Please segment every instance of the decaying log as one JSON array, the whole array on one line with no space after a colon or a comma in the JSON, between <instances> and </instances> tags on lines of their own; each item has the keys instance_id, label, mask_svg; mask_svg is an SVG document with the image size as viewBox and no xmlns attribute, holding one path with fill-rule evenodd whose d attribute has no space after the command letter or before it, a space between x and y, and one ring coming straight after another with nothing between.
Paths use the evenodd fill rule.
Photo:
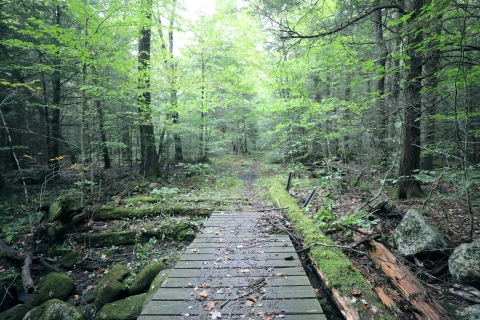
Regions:
<instances>
[{"instance_id":1,"label":"decaying log","mask_svg":"<svg viewBox=\"0 0 480 320\"><path fill-rule=\"evenodd\" d=\"M323 283L325 287L330 289L331 294L332 298L342 314L346 320L360 320L358 312L353 306L351 302L351 298L340 294L340 293L336 288L329 285L329 281L326 275L315 265L313 265L316 272L319 276ZM309 253L309 257L311 261L315 261L315 260Z\"/></svg>"},{"instance_id":2,"label":"decaying log","mask_svg":"<svg viewBox=\"0 0 480 320\"><path fill-rule=\"evenodd\" d=\"M36 290L36 286L35 286L30 272L32 264L34 262L39 264L50 271L60 272L62 271L39 257L34 255L31 253L26 253L15 250L11 248L0 239L0 256L15 260L23 261L24 263L22 270L22 282L25 292L28 294L34 293Z\"/></svg>"},{"instance_id":3,"label":"decaying log","mask_svg":"<svg viewBox=\"0 0 480 320\"><path fill-rule=\"evenodd\" d=\"M407 268L397 261L394 255L382 244L373 240L364 244L365 250L374 260L378 268L379 268L388 276L395 287L412 305L423 319L441 320L450 318L449 317L447 312L438 302L431 298L420 282Z\"/></svg>"}]
</instances>

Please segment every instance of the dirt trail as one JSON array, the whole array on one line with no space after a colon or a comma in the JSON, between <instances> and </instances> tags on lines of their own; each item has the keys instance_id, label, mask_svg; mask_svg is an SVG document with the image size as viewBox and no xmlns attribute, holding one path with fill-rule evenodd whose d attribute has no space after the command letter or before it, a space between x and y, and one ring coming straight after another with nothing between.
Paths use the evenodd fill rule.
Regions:
<instances>
[{"instance_id":1,"label":"dirt trail","mask_svg":"<svg viewBox=\"0 0 480 320\"><path fill-rule=\"evenodd\" d=\"M270 207L261 201L258 197L254 191L254 185L255 181L259 178L259 174L257 169L258 165L258 161L256 161L248 167L247 172L239 172L238 177L240 180L244 181L244 185L243 196L251 200L251 205L244 207L244 210L249 211L263 211Z\"/></svg>"}]
</instances>

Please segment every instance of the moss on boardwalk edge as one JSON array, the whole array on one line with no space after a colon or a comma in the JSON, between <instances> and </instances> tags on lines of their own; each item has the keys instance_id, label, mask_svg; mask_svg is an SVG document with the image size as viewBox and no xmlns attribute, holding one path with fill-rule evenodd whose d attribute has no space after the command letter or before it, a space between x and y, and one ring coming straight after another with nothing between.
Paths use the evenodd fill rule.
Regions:
<instances>
[{"instance_id":1,"label":"moss on boardwalk edge","mask_svg":"<svg viewBox=\"0 0 480 320\"><path fill-rule=\"evenodd\" d=\"M376 319L396 319L385 306L384 306L369 284L352 264L339 248L319 245L310 248L310 254L312 261L321 271L323 280L327 288L331 291L335 301L343 315L348 319L359 319L358 314L362 314L368 318L374 317ZM319 229L311 219L309 219L285 190L284 187L277 182L270 187L269 192L270 197L273 203L279 202L296 230L305 238L304 248L316 242L328 245L335 245L335 243ZM350 295L350 290L359 290L363 291L361 297L353 299ZM363 310L361 299L365 299L369 306L367 311Z\"/></svg>"}]
</instances>

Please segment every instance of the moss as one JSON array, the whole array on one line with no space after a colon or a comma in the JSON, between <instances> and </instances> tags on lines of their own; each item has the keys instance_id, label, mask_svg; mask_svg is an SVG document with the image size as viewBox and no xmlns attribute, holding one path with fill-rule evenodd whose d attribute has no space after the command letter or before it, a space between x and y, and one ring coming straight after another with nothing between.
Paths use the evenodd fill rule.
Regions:
<instances>
[{"instance_id":1,"label":"moss","mask_svg":"<svg viewBox=\"0 0 480 320\"><path fill-rule=\"evenodd\" d=\"M124 219L154 217L162 214L167 215L199 215L204 216L209 215L212 211L212 209L206 208L197 208L194 206L188 206L176 204L177 205L159 205L146 208L128 208L104 206L104 207L98 209L95 213L95 220L101 221L110 220L120 220Z\"/></svg>"},{"instance_id":2,"label":"moss","mask_svg":"<svg viewBox=\"0 0 480 320\"><path fill-rule=\"evenodd\" d=\"M143 268L135 278L131 286L130 285L129 295L134 295L139 294L148 290L151 284L158 274L167 267L162 262L158 262L149 265Z\"/></svg>"},{"instance_id":3,"label":"moss","mask_svg":"<svg viewBox=\"0 0 480 320\"><path fill-rule=\"evenodd\" d=\"M85 314L69 304L57 299L53 299L33 309L27 313L23 320L62 320L66 319L73 320L85 320L86 318Z\"/></svg>"},{"instance_id":4,"label":"moss","mask_svg":"<svg viewBox=\"0 0 480 320\"><path fill-rule=\"evenodd\" d=\"M304 248L316 242L325 244L326 246L318 245L311 248L310 253L315 263L318 267L325 275L328 280L328 286L336 288L342 296L350 296L350 289L360 289L362 292L362 299L365 299L370 305L374 305L379 308L380 313L375 316L381 315L382 319L392 319L394 318L381 302L371 288L369 283L365 280L360 272L352 265L350 261L338 247L328 247L328 245L336 245L331 239L322 233L312 220L308 218L285 190L283 186L277 182L270 187L269 194L273 203L277 203L277 199L293 224L296 231L305 237ZM360 313L367 313L367 318L372 316L368 311L364 311L359 307L358 309ZM354 288L350 285L354 283Z\"/></svg>"},{"instance_id":5,"label":"moss","mask_svg":"<svg viewBox=\"0 0 480 320\"><path fill-rule=\"evenodd\" d=\"M64 218L68 214L79 211L81 209L80 196L77 192L72 192L58 197L55 201L50 207L48 211L42 219L44 223L49 223Z\"/></svg>"},{"instance_id":6,"label":"moss","mask_svg":"<svg viewBox=\"0 0 480 320\"><path fill-rule=\"evenodd\" d=\"M0 320L22 320L26 314L32 309L28 306L23 304L20 304L4 312L0 313Z\"/></svg>"},{"instance_id":7,"label":"moss","mask_svg":"<svg viewBox=\"0 0 480 320\"><path fill-rule=\"evenodd\" d=\"M80 257L80 252L78 251L73 251L69 253L64 257L63 256L61 263L62 267L69 269L72 269L77 263Z\"/></svg>"},{"instance_id":8,"label":"moss","mask_svg":"<svg viewBox=\"0 0 480 320\"><path fill-rule=\"evenodd\" d=\"M52 272L40 280L38 284L38 292L29 296L26 303L28 305L31 307L35 307L40 305L47 301L52 299L56 299L66 301L75 288L75 283L71 278L64 274L56 272Z\"/></svg>"},{"instance_id":9,"label":"moss","mask_svg":"<svg viewBox=\"0 0 480 320\"><path fill-rule=\"evenodd\" d=\"M143 304L143 308L141 309L144 309L149 302L153 296L161 287L161 286L168 277L169 274L171 270L169 269L163 271L159 273L153 281L150 286L150 288L146 296L145 300Z\"/></svg>"},{"instance_id":10,"label":"moss","mask_svg":"<svg viewBox=\"0 0 480 320\"><path fill-rule=\"evenodd\" d=\"M95 298L94 304L97 309L100 309L104 305L126 297L128 293L128 289L125 283L125 279L131 275L130 269L122 265L114 265L109 271L100 282L94 290L93 294Z\"/></svg>"},{"instance_id":11,"label":"moss","mask_svg":"<svg viewBox=\"0 0 480 320\"><path fill-rule=\"evenodd\" d=\"M111 303L107 304L101 309L95 319L110 320L133 320L137 319L141 312L143 303L146 297L146 294L141 294L133 296Z\"/></svg>"}]
</instances>

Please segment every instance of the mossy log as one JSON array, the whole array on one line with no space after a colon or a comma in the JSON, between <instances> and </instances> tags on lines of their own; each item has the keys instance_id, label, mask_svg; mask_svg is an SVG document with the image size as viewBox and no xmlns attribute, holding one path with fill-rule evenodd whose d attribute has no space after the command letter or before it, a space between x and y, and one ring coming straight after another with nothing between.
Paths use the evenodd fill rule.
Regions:
<instances>
[{"instance_id":1,"label":"mossy log","mask_svg":"<svg viewBox=\"0 0 480 320\"><path fill-rule=\"evenodd\" d=\"M315 246L311 247L309 256L325 286L331 294L332 298L345 318L348 320L358 320L363 318L388 319L393 319L395 318L378 297L375 292L371 289L371 285L365 280L360 272L352 265L350 261L328 236L323 234L313 221L307 217L297 204L279 183L275 183L269 190L269 194L272 202L280 205L297 232L305 238L304 248L315 243L322 243L327 246ZM365 300L368 304L369 308L362 308L360 299L352 299L350 292L352 289L357 290L361 290L362 294L361 299ZM354 288L350 285L355 283Z\"/></svg>"},{"instance_id":2,"label":"mossy log","mask_svg":"<svg viewBox=\"0 0 480 320\"><path fill-rule=\"evenodd\" d=\"M98 209L94 214L94 219L98 221L119 220L137 218L149 218L161 215L186 215L207 216L214 210L205 208L197 208L193 206L171 205L158 205L147 208L131 208L119 207L105 206Z\"/></svg>"},{"instance_id":3,"label":"mossy log","mask_svg":"<svg viewBox=\"0 0 480 320\"><path fill-rule=\"evenodd\" d=\"M143 243L148 242L149 239L154 238L161 240L177 240L182 241L193 240L195 237L195 230L187 224L181 222L172 226L168 225L146 230L136 230L116 232L90 233L72 234L69 238L77 242L82 242L86 241L86 245L89 247L108 247L113 245L116 246L133 244L138 242Z\"/></svg>"},{"instance_id":4,"label":"mossy log","mask_svg":"<svg viewBox=\"0 0 480 320\"><path fill-rule=\"evenodd\" d=\"M74 227L78 222L83 220L87 218L87 214L85 213L79 213L71 218L70 220L66 221L54 221L54 222L47 225L47 233L51 239L57 239L61 237L62 241L63 241L63 236L67 233L71 231L72 227Z\"/></svg>"}]
</instances>

